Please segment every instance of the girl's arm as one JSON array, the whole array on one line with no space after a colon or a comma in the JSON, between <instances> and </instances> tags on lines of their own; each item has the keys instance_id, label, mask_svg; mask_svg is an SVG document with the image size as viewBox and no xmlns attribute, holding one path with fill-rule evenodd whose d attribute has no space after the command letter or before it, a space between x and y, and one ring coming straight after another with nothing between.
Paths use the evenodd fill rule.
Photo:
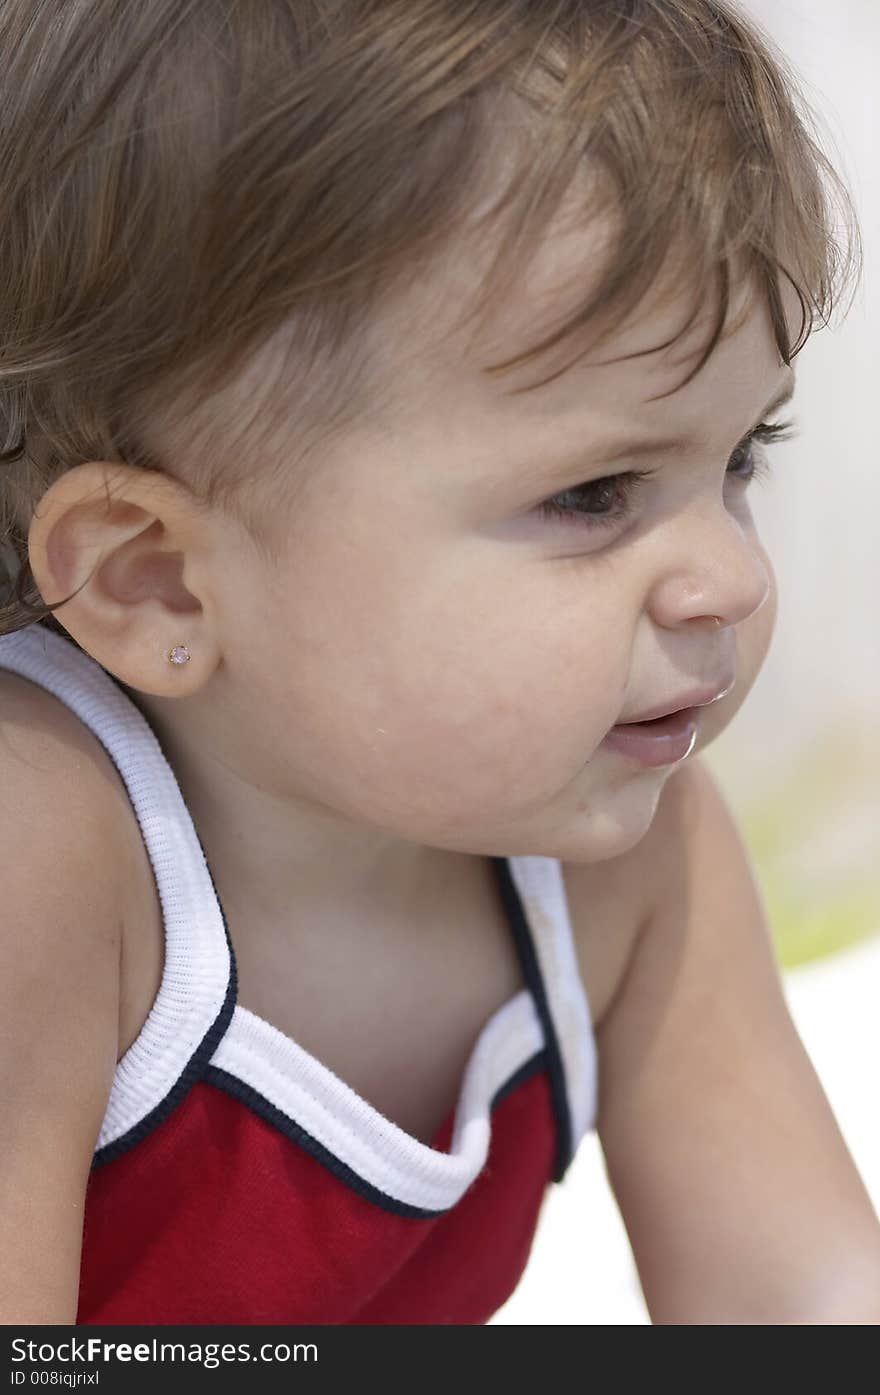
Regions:
<instances>
[{"instance_id":1,"label":"girl's arm","mask_svg":"<svg viewBox=\"0 0 880 1395\"><path fill-rule=\"evenodd\" d=\"M112 1087L118 1050L123 856L120 851L116 806L109 804L105 779L84 748L81 723L58 702L22 679L0 675L0 1325L76 1323L85 1197L95 1147Z\"/></svg>"},{"instance_id":2,"label":"girl's arm","mask_svg":"<svg viewBox=\"0 0 880 1395\"><path fill-rule=\"evenodd\" d=\"M599 1135L612 1185L629 1237L653 1323L880 1324L880 1224L787 1009L767 920L746 851L713 777L697 756L670 777L638 856L653 902L639 932L621 988L596 1031L599 1056ZM587 906L572 913L589 917Z\"/></svg>"}]
</instances>

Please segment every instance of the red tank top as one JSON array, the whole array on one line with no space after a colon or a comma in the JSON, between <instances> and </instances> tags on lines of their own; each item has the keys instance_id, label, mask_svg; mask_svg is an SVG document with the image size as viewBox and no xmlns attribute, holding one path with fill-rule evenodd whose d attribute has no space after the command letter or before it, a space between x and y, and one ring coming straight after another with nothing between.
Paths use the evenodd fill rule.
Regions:
<instances>
[{"instance_id":1,"label":"red tank top","mask_svg":"<svg viewBox=\"0 0 880 1395\"><path fill-rule=\"evenodd\" d=\"M485 1324L512 1293L525 1267L546 1188L561 1178L596 1116L596 1053L588 1002L580 980L560 864L547 856L490 859L527 985L486 1021L464 1070L457 1103L428 1146L393 1123L290 1037L237 1003L235 954L210 868L173 772L144 716L106 671L63 637L39 625L0 638L0 665L52 691L98 736L125 782L151 861L163 911L166 953L161 985L141 1033L119 1062L94 1155L85 1201L78 1324Z\"/></svg>"}]
</instances>

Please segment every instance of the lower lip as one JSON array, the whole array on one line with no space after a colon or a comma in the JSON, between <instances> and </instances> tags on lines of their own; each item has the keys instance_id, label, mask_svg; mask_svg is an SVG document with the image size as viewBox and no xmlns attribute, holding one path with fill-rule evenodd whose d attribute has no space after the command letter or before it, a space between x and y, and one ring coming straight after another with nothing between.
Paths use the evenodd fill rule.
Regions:
<instances>
[{"instance_id":1,"label":"lower lip","mask_svg":"<svg viewBox=\"0 0 880 1395\"><path fill-rule=\"evenodd\" d=\"M602 742L602 746L616 751L643 766L656 767L677 763L691 753L696 740L698 709L688 708L652 722L618 725L611 729Z\"/></svg>"}]
</instances>

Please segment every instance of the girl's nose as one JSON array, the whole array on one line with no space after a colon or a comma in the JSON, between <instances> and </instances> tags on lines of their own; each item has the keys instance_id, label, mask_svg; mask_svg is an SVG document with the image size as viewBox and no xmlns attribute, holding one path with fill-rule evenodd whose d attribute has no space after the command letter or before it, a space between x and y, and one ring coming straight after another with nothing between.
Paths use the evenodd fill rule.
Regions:
<instances>
[{"instance_id":1,"label":"girl's nose","mask_svg":"<svg viewBox=\"0 0 880 1395\"><path fill-rule=\"evenodd\" d=\"M669 538L670 549L651 594L650 608L657 623L671 629L702 617L711 632L721 626L733 626L747 619L763 605L771 592L772 576L754 534L724 506L706 506L679 519Z\"/></svg>"}]
</instances>

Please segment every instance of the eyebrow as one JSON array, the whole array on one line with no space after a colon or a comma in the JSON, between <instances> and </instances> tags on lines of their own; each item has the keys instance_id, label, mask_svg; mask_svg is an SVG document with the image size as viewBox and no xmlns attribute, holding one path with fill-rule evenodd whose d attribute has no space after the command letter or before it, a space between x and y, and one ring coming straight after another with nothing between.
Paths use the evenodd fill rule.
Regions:
<instances>
[{"instance_id":1,"label":"eyebrow","mask_svg":"<svg viewBox=\"0 0 880 1395\"><path fill-rule=\"evenodd\" d=\"M688 443L681 438L669 439L637 439L622 443L614 439L587 442L588 460L582 450L577 460L551 459L543 470L539 469L538 473L556 475L564 473L578 465L582 468L593 463L600 464L612 463L624 458L681 451L687 448ZM796 378L792 375L784 386L765 407L744 439L758 428L764 420L792 400L796 389ZM533 475L537 472L533 461L528 472Z\"/></svg>"}]
</instances>

